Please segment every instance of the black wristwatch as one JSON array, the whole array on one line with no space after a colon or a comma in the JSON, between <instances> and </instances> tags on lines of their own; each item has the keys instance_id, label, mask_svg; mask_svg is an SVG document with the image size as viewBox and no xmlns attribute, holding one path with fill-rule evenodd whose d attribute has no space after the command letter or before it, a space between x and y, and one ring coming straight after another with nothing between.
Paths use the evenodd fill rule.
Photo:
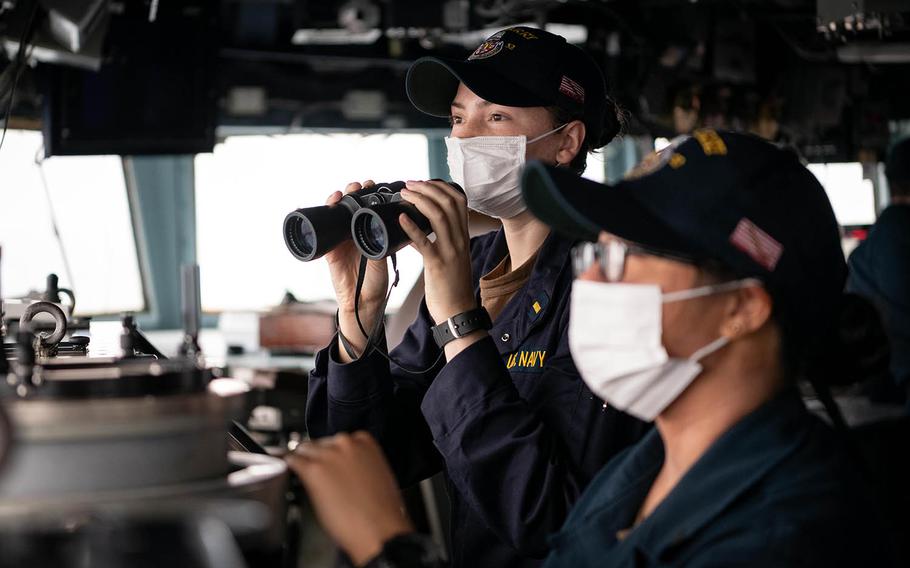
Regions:
<instances>
[{"instance_id":1,"label":"black wristwatch","mask_svg":"<svg viewBox=\"0 0 910 568\"><path fill-rule=\"evenodd\" d=\"M478 307L449 318L445 321L431 328L434 339L438 346L442 347L453 340L458 339L478 330L488 330L492 328L492 321L486 309L482 307Z\"/></svg>"},{"instance_id":2,"label":"black wristwatch","mask_svg":"<svg viewBox=\"0 0 910 568\"><path fill-rule=\"evenodd\" d=\"M443 559L439 549L429 536L417 533L407 533L394 537L386 542L381 553L366 564L364 568L443 568L446 564Z\"/></svg>"}]
</instances>

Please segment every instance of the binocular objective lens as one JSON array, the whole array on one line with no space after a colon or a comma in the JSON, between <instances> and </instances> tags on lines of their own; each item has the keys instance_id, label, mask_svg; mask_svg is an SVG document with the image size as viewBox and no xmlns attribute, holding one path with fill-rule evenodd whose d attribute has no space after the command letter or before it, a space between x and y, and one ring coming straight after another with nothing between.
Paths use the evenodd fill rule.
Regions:
<instances>
[{"instance_id":1,"label":"binocular objective lens","mask_svg":"<svg viewBox=\"0 0 910 568\"><path fill-rule=\"evenodd\" d=\"M372 216L366 216L364 236L367 249L378 252L384 251L386 247L386 240L385 233L382 226L382 221L378 217Z\"/></svg>"},{"instance_id":2,"label":"binocular objective lens","mask_svg":"<svg viewBox=\"0 0 910 568\"><path fill-rule=\"evenodd\" d=\"M316 236L312 226L308 223L302 222L298 219L293 229L294 239L294 243L302 255L309 255L313 253L316 245Z\"/></svg>"}]
</instances>

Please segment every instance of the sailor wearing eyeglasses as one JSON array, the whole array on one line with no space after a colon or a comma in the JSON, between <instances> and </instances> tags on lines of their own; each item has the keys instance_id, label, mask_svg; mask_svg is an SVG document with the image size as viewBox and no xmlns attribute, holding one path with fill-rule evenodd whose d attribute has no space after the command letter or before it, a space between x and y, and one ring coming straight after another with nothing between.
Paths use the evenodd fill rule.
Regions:
<instances>
[{"instance_id":1,"label":"sailor wearing eyeglasses","mask_svg":"<svg viewBox=\"0 0 910 568\"><path fill-rule=\"evenodd\" d=\"M643 440L612 460L591 483L561 530L549 540L552 548L546 566L892 566L890 539L855 456L847 452L843 436L806 410L795 383L806 379L823 395L829 386L860 377L865 352L844 342L857 334L839 334L840 314L862 300L842 294L846 273L837 224L824 190L794 155L750 135L702 130L673 144L622 183L610 188L567 177L538 163L530 165L522 181L529 209L560 232L589 241L574 247L569 339L573 358L585 382L604 402L657 425Z\"/></svg>"},{"instance_id":2,"label":"sailor wearing eyeglasses","mask_svg":"<svg viewBox=\"0 0 910 568\"><path fill-rule=\"evenodd\" d=\"M837 224L824 190L794 156L750 135L699 131L655 157L645 174L606 188L539 164L530 164L523 177L523 192L532 211L562 234L588 241L574 247L569 345L582 378L599 398L644 420L656 420L656 430L606 464L576 504L563 528L548 540L546 567L770 567L893 566L893 541L842 437L805 408L794 383L807 377L820 392L859 373L866 356L852 334L838 335L838 313L853 304L842 292L845 272ZM309 490L320 518L341 547L352 552L371 542L376 555L363 557L365 566L440 568L443 564L429 542L412 532L379 447L369 434L361 432L324 444L306 444L291 463Z\"/></svg>"}]
</instances>

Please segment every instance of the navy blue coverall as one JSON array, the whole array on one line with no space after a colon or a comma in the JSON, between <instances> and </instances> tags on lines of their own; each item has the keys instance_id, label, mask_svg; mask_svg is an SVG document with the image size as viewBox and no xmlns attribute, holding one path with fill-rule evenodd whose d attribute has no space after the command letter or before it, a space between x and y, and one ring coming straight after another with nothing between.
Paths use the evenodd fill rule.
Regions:
<instances>
[{"instance_id":1,"label":"navy blue coverall","mask_svg":"<svg viewBox=\"0 0 910 568\"><path fill-rule=\"evenodd\" d=\"M336 341L319 353L310 376L306 420L311 438L360 429L369 430L382 444L402 487L411 485L442 470L446 475L452 507L451 537L453 567L539 566L547 551L546 536L559 529L585 486L612 456L642 437L649 426L619 411L606 407L585 387L570 357L567 335L569 293L573 276L569 256L572 242L552 233L543 245L528 283L509 302L489 333L446 364L429 331L433 323L424 303L399 346L392 351L393 365L376 352L348 364L339 364ZM498 265L508 252L502 230L471 240L473 283L477 294L479 277ZM411 370L432 369L425 373L409 374L398 365Z\"/></svg>"},{"instance_id":2,"label":"navy blue coverall","mask_svg":"<svg viewBox=\"0 0 910 568\"><path fill-rule=\"evenodd\" d=\"M664 445L656 430L614 459L589 486L571 514L564 528L551 538L552 551L545 566L549 568L684 566L688 567L771 566L777 567L892 566L891 545L865 487L856 474L857 464L850 460L831 430L816 417L809 414L795 391L788 390L737 423L711 446L649 517L619 540L616 533L630 529L664 460Z\"/></svg>"}]
</instances>

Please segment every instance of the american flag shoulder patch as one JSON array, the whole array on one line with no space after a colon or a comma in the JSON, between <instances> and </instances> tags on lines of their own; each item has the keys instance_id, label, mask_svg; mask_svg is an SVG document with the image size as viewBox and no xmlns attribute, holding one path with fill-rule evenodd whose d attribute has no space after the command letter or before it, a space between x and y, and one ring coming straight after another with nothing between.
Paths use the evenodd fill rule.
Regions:
<instances>
[{"instance_id":1,"label":"american flag shoulder patch","mask_svg":"<svg viewBox=\"0 0 910 568\"><path fill-rule=\"evenodd\" d=\"M757 263L769 271L774 271L784 251L783 245L760 228L747 218L742 218L730 236L730 243L753 259Z\"/></svg>"},{"instance_id":2,"label":"american flag shoulder patch","mask_svg":"<svg viewBox=\"0 0 910 568\"><path fill-rule=\"evenodd\" d=\"M585 89L575 81L566 76L563 76L558 90L564 95L580 103L584 103L585 99Z\"/></svg>"}]
</instances>

